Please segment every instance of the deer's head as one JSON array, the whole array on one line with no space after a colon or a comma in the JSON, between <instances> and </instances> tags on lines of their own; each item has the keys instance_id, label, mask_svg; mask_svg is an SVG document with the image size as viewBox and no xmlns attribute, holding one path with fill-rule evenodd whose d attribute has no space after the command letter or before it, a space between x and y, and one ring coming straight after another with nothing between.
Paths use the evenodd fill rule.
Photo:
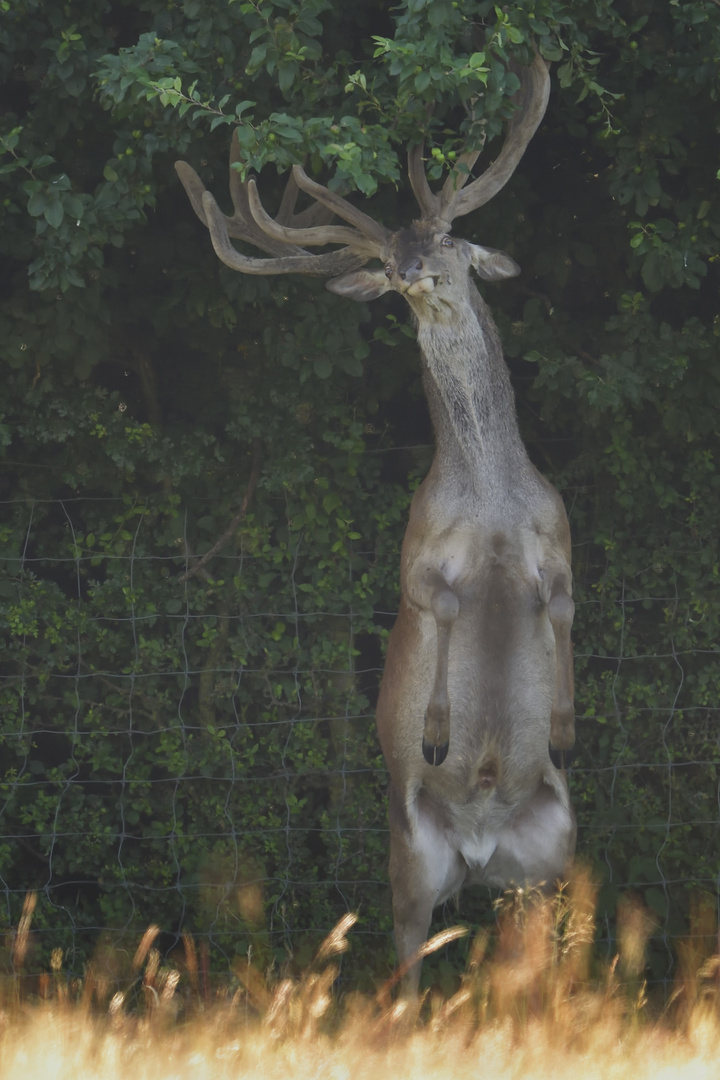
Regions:
<instances>
[{"instance_id":1,"label":"deer's head","mask_svg":"<svg viewBox=\"0 0 720 1080\"><path fill-rule=\"evenodd\" d=\"M328 277L327 288L338 294L367 302L390 290L402 293L419 319L450 317L467 292L470 268L487 281L510 277L520 272L516 263L504 253L451 236L452 221L487 203L509 180L545 112L551 84L545 63L537 53L531 67L517 70L522 84L516 96L517 108L510 121L501 153L487 171L465 186L479 152L464 153L439 193L429 189L420 145L410 149L408 175L422 216L409 228L393 232L306 175L301 166L295 164L278 215L274 220L263 210L253 178L242 184L233 163L239 159L238 140L233 140L231 151L230 188L235 211L231 217L223 215L193 169L182 161L175 166L197 214L209 229L216 253L225 264L244 273L268 275L296 272ZM264 251L270 258L254 258L243 255L230 243L236 237ZM310 208L296 215L293 209L300 189L316 200ZM310 254L307 247L340 244L339 249L321 254ZM363 268L372 258L381 260L378 269ZM329 224L334 214L346 222L345 226Z\"/></svg>"},{"instance_id":2,"label":"deer's head","mask_svg":"<svg viewBox=\"0 0 720 1080\"><path fill-rule=\"evenodd\" d=\"M480 246L450 235L442 221L430 219L417 221L411 227L392 234L386 247L381 254L383 268L354 270L329 281L326 286L332 292L358 300L370 301L389 291L397 291L406 298L418 319L443 320L453 318L464 301L470 268L474 269L484 280L498 280L516 275L521 270L510 256L494 249Z\"/></svg>"}]
</instances>

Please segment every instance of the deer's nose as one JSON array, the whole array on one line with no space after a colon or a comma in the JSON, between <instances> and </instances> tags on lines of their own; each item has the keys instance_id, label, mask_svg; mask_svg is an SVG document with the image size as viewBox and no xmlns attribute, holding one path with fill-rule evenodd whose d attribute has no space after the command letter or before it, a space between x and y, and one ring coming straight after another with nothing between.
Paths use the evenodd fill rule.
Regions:
<instances>
[{"instance_id":1,"label":"deer's nose","mask_svg":"<svg viewBox=\"0 0 720 1080\"><path fill-rule=\"evenodd\" d=\"M423 263L422 259L418 257L409 260L398 267L398 275L404 282L411 283L417 280L422 276L423 268Z\"/></svg>"}]
</instances>

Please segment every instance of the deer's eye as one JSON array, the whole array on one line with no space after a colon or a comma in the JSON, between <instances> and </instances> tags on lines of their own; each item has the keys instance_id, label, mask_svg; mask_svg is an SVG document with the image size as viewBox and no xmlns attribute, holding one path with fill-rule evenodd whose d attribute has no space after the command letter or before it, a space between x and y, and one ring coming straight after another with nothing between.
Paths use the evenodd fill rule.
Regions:
<instances>
[{"instance_id":1,"label":"deer's eye","mask_svg":"<svg viewBox=\"0 0 720 1080\"><path fill-rule=\"evenodd\" d=\"M444 236L441 242L442 246L452 248L454 245L452 239L448 236Z\"/></svg>"},{"instance_id":2,"label":"deer's eye","mask_svg":"<svg viewBox=\"0 0 720 1080\"><path fill-rule=\"evenodd\" d=\"M389 264L385 266L385 274L388 279L392 277L393 271L393 267Z\"/></svg>"}]
</instances>

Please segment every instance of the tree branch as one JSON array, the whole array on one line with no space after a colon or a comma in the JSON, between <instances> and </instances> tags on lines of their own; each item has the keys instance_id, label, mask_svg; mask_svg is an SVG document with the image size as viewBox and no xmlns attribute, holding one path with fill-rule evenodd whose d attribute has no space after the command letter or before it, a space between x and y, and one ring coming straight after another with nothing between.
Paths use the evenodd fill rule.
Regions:
<instances>
[{"instance_id":1,"label":"tree branch","mask_svg":"<svg viewBox=\"0 0 720 1080\"><path fill-rule=\"evenodd\" d=\"M248 508L259 478L260 460L260 439L254 439L253 444L251 472L241 506L225 530L209 550L189 569L178 578L179 583L183 583L200 574L207 562L217 554L230 539L247 512Z\"/></svg>"}]
</instances>

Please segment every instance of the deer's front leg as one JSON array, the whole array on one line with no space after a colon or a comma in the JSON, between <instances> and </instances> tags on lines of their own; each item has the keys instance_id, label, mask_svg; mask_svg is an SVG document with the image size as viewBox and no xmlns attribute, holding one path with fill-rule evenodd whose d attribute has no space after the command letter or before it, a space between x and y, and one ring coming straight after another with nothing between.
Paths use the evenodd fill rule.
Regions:
<instances>
[{"instance_id":1,"label":"deer's front leg","mask_svg":"<svg viewBox=\"0 0 720 1080\"><path fill-rule=\"evenodd\" d=\"M440 766L447 756L450 736L450 703L448 689L448 672L450 637L452 628L459 612L459 601L456 594L439 571L429 568L424 575L425 583L430 588L430 606L435 620L437 632L437 653L435 679L426 712L422 747L423 755L428 764Z\"/></svg>"},{"instance_id":2,"label":"deer's front leg","mask_svg":"<svg viewBox=\"0 0 720 1080\"><path fill-rule=\"evenodd\" d=\"M549 751L552 762L558 768L566 768L570 763L575 740L573 660L571 636L571 630L574 614L574 603L571 597L569 580L566 575L558 572L549 584L548 613L555 640L556 650L556 671L555 694L551 712L550 742Z\"/></svg>"}]
</instances>

